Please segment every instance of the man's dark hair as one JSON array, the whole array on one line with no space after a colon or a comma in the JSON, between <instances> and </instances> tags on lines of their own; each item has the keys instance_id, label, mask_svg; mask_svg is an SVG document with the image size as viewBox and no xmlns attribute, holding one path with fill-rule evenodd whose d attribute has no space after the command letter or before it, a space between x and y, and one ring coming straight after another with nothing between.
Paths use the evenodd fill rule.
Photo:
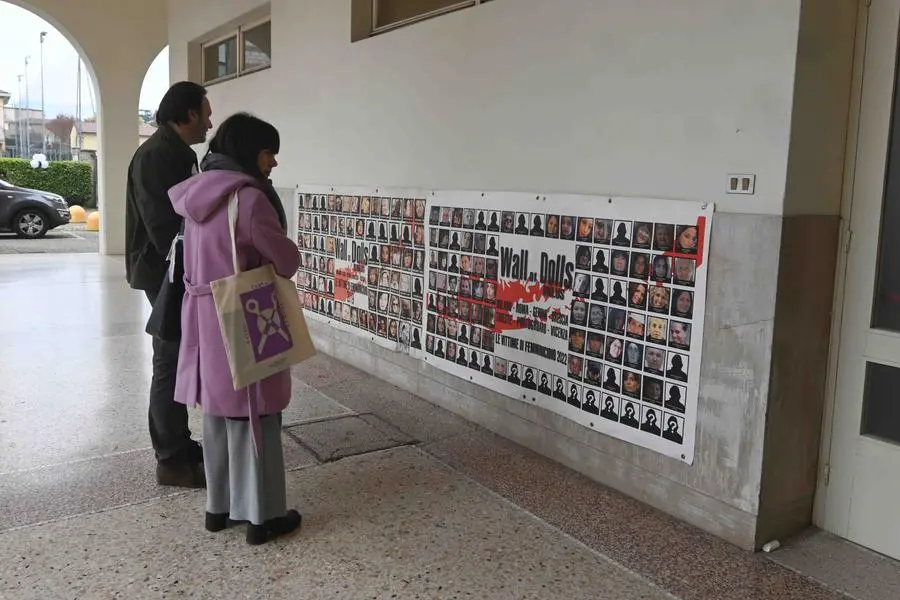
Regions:
<instances>
[{"instance_id":1,"label":"man's dark hair","mask_svg":"<svg viewBox=\"0 0 900 600\"><path fill-rule=\"evenodd\" d=\"M228 117L219 127L209 145L209 152L226 155L236 161L246 173L256 176L262 176L258 164L258 158L261 151L268 151L277 154L280 148L280 137L276 128L269 123L247 113L240 112Z\"/></svg>"},{"instance_id":2,"label":"man's dark hair","mask_svg":"<svg viewBox=\"0 0 900 600\"><path fill-rule=\"evenodd\" d=\"M168 90L160 102L156 115L156 122L159 127L168 123L183 124L190 121L190 112L194 111L199 115L202 109L202 105L207 93L207 89L198 84L187 81L183 81L174 84Z\"/></svg>"}]
</instances>

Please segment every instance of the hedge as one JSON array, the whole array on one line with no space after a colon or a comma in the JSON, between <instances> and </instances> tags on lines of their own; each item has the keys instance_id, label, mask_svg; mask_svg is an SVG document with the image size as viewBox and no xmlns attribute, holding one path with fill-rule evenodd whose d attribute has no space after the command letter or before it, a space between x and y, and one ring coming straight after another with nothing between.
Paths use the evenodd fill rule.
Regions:
<instances>
[{"instance_id":1,"label":"hedge","mask_svg":"<svg viewBox=\"0 0 900 600\"><path fill-rule=\"evenodd\" d=\"M0 177L14 185L58 194L65 198L69 205L81 205L87 207L96 207L94 192L92 167L88 162L65 161L52 161L47 169L33 169L29 160L12 158L0 158Z\"/></svg>"}]
</instances>

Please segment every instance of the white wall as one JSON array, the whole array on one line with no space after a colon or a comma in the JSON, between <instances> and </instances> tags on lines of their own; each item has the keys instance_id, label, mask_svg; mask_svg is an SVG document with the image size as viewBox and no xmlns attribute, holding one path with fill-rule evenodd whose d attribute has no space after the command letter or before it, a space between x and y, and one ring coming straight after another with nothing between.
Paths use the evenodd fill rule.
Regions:
<instances>
[{"instance_id":1,"label":"white wall","mask_svg":"<svg viewBox=\"0 0 900 600\"><path fill-rule=\"evenodd\" d=\"M605 452L606 460L574 467L595 469L591 476L745 546L753 547L758 507L781 230L780 215L784 212L801 0L496 0L351 45L349 0L272 0L273 68L209 88L216 121L237 110L250 110L274 122L284 135L276 186L288 189L299 183L455 189L481 189L610 194L717 202L718 211L754 214L717 217L712 240L706 326L696 462L692 468L600 435L581 441ZM252 0L170 0L170 53L173 78L187 77L188 42L260 5ZM725 195L727 173L756 173L756 196ZM555 421L546 427L573 440L589 434ZM511 400L504 417L524 409ZM534 448L547 442L536 434Z\"/></svg>"},{"instance_id":2,"label":"white wall","mask_svg":"<svg viewBox=\"0 0 900 600\"><path fill-rule=\"evenodd\" d=\"M350 2L329 0L273 0L273 69L210 88L217 117L245 108L273 121L285 135L276 184L315 183L596 193L713 201L726 211L780 214L783 208L800 0L630 0L497 0L353 44L349 43ZM187 42L261 4L250 0L170 0L170 39L173 78L186 77ZM726 174L734 171L758 174L756 196L726 196Z\"/></svg>"}]
</instances>

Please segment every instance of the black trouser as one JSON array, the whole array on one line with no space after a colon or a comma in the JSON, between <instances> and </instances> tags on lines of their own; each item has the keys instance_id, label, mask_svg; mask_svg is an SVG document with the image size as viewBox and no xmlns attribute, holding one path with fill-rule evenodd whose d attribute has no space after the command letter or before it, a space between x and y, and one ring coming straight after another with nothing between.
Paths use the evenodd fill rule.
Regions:
<instances>
[{"instance_id":1,"label":"black trouser","mask_svg":"<svg viewBox=\"0 0 900 600\"><path fill-rule=\"evenodd\" d=\"M150 390L149 407L149 428L152 444L159 462L199 462L202 456L199 444L192 440L188 422L188 413L186 405L175 402L174 398L179 349L180 343L153 338L153 349L152 367L153 371ZM152 306L156 299L158 292L145 292Z\"/></svg>"}]
</instances>

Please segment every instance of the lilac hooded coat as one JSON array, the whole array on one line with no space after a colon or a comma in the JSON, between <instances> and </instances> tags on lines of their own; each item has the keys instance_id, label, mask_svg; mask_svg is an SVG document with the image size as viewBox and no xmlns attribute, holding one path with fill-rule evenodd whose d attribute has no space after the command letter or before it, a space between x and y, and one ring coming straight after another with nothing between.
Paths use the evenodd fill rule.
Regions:
<instances>
[{"instance_id":1,"label":"lilac hooded coat","mask_svg":"<svg viewBox=\"0 0 900 600\"><path fill-rule=\"evenodd\" d=\"M172 188L169 193L175 211L185 219L184 242L184 262L186 291L182 311L182 334L174 400L189 406L201 406L205 414L227 417L250 417L250 403L254 404L258 415L268 415L284 410L289 403L291 394L291 373L287 370L238 391L234 389L209 282L233 275L227 207L233 190L238 190L239 205L236 226L236 242L241 269L248 270L271 262L276 272L283 277L292 277L300 265L300 256L296 243L287 237L279 222L277 214L258 182L249 175L233 171L215 170L196 175Z\"/></svg>"}]
</instances>

